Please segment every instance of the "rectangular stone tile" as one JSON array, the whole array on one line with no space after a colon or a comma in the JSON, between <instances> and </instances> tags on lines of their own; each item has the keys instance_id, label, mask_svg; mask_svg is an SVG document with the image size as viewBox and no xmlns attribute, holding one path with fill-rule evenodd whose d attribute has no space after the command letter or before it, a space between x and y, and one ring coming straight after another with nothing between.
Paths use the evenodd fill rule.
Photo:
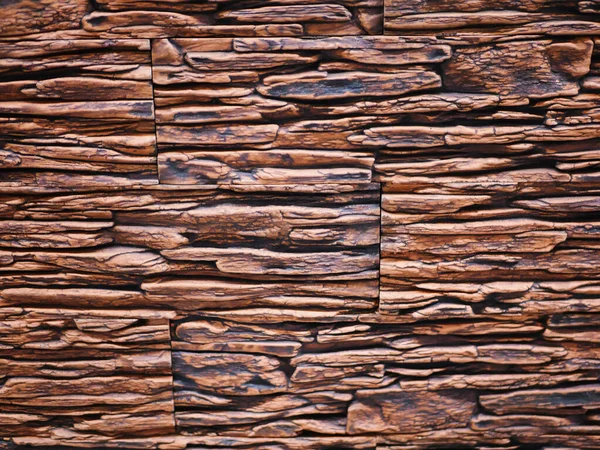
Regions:
<instances>
[{"instance_id":1,"label":"rectangular stone tile","mask_svg":"<svg viewBox=\"0 0 600 450\"><path fill-rule=\"evenodd\" d=\"M598 190L595 184L579 184L572 182L535 182L534 172L521 184L509 184L510 176L505 176L504 182L483 184L475 178L468 181L452 180L448 185L432 183L427 186L397 184L386 186L383 197L382 250L382 286L380 311L406 321L487 317L503 317L510 320L564 313L598 313L600 305L593 298L600 274L597 269L598 250L596 245L598 224L596 220Z\"/></svg>"},{"instance_id":2,"label":"rectangular stone tile","mask_svg":"<svg viewBox=\"0 0 600 450\"><path fill-rule=\"evenodd\" d=\"M472 447L509 442L525 430L530 435L534 431L578 434L575 425L586 423L586 413L596 406L590 393L600 365L598 344L571 340L555 341L539 335L547 324L543 318L513 324L504 318L416 324L378 323L365 314L357 321L350 317L332 325L315 317L310 324L288 321L276 323L258 318L252 322L225 315L218 317L203 313L174 321L172 329L176 419L179 432L185 435L256 438L304 438L316 433L324 437L378 433L383 442L419 442L419 448L435 448L445 436L447 443L469 443ZM576 405L550 410L550 404L557 404ZM512 400L527 398L532 405ZM486 410L476 407L477 398Z\"/></svg>"},{"instance_id":3,"label":"rectangular stone tile","mask_svg":"<svg viewBox=\"0 0 600 450\"><path fill-rule=\"evenodd\" d=\"M68 446L70 441L80 439L90 445L104 442L108 439L158 436L172 434L174 430L172 380L168 314L148 311L82 310L50 307L44 308L8 307L3 305L0 309L0 370L3 378L0 390L0 435L6 438L58 439Z\"/></svg>"},{"instance_id":4,"label":"rectangular stone tile","mask_svg":"<svg viewBox=\"0 0 600 450\"><path fill-rule=\"evenodd\" d=\"M143 189L42 195L26 194L3 197L0 225L0 271L4 273L1 283L0 297L5 305L47 307L52 306L104 308L157 308L182 312L224 310L270 314L312 315L313 310L327 312L333 317L339 314L375 311L378 295L379 228L379 185L372 184L355 187L339 185L334 187L321 186L254 190L250 189L222 190L211 188L187 190L164 186Z\"/></svg>"},{"instance_id":5,"label":"rectangular stone tile","mask_svg":"<svg viewBox=\"0 0 600 450\"><path fill-rule=\"evenodd\" d=\"M0 188L7 190L29 187L34 190L70 189L83 186L92 187L156 184L156 172L154 114L151 75L150 44L149 40L93 40L22 41L17 43L0 43Z\"/></svg>"},{"instance_id":6,"label":"rectangular stone tile","mask_svg":"<svg viewBox=\"0 0 600 450\"><path fill-rule=\"evenodd\" d=\"M351 318L336 325L320 322L316 316L311 324L291 323L245 322L202 315L175 321L173 328L173 352L177 425L181 433L202 436L214 432L222 436L271 437L299 438L316 433L325 436L341 436L354 433L347 421L348 409L358 389L390 386L397 380L397 375L386 373L385 358L378 357L385 348L381 341L383 330L353 322ZM349 355L353 353L369 352L375 362L357 363ZM363 349L372 335L372 345L380 344L382 349ZM319 357L332 359L331 363L317 361ZM336 351L341 344L346 350Z\"/></svg>"},{"instance_id":7,"label":"rectangular stone tile","mask_svg":"<svg viewBox=\"0 0 600 450\"><path fill-rule=\"evenodd\" d=\"M508 320L580 311L597 312L597 305L582 292L600 277L597 266L598 161L599 124L595 116L600 100L590 79L594 79L599 58L594 39L569 36L559 40L508 40L502 43L467 45L459 43L452 46L452 56L441 65L444 89L469 91L481 95L498 95L500 103L484 111L413 114L411 125L385 126L364 130L365 145L381 145L375 165L375 180L383 182L382 215L381 313L402 321L504 317Z\"/></svg>"},{"instance_id":8,"label":"rectangular stone tile","mask_svg":"<svg viewBox=\"0 0 600 450\"><path fill-rule=\"evenodd\" d=\"M359 389L348 409L347 430L378 433L378 449L430 449L451 446L470 448L526 448L530 446L570 446L594 448L600 432L595 416L600 342L597 327L600 310L597 286L600 279L597 239L599 125L595 114L600 102L597 92L598 49L594 38L582 36L594 29L580 21L577 29L563 22L541 40L543 22L535 23L540 36L526 37L535 25L514 28L521 37L512 39L507 28L495 35L496 28L441 30L433 42L450 44L452 55L438 66L443 82L440 92L457 96L454 103L430 101L401 122L366 128L355 142L378 147L374 179L382 183L381 291L378 314L361 314L357 320L366 326L364 348L293 356L294 361L338 367L342 364L384 364L386 376L398 375L398 381L386 387ZM499 101L479 109L470 108L477 95L495 95ZM420 2L418 7L460 8L460 4ZM374 329L409 333L403 338L382 332L376 344ZM432 10L422 15L423 23L435 16ZM466 2L465 10L482 2ZM460 15L451 15L460 29ZM432 39L414 35L405 39ZM472 95L468 102L457 95ZM408 10L415 5L397 5Z\"/></svg>"},{"instance_id":9,"label":"rectangular stone tile","mask_svg":"<svg viewBox=\"0 0 600 450\"><path fill-rule=\"evenodd\" d=\"M228 0L224 1L166 0L153 1L145 0L66 0L62 1L46 0L35 2L16 0L2 6L6 12L0 19L0 38L17 39L24 36L38 39L50 39L142 37L147 38L170 37L257 36L346 35L381 34L383 25L383 0L344 0L333 2L318 0L243 2Z\"/></svg>"},{"instance_id":10,"label":"rectangular stone tile","mask_svg":"<svg viewBox=\"0 0 600 450\"><path fill-rule=\"evenodd\" d=\"M382 205L382 250L380 311L403 321L490 317L504 317L508 320L552 314L585 312L598 313L600 305L592 298L599 280L597 237L598 186L593 162L597 139L572 143L555 143L540 145L511 145L477 146L478 154L474 157L472 146L442 148L436 155L424 155L400 159L382 165L392 181L384 186ZM546 167L534 168L525 161L533 161Z\"/></svg>"},{"instance_id":11,"label":"rectangular stone tile","mask_svg":"<svg viewBox=\"0 0 600 450\"><path fill-rule=\"evenodd\" d=\"M465 0L458 2L450 0L419 0L408 2L400 0L385 0L385 31L390 34L433 33L467 36L477 34L485 34L498 36L507 35L529 35L581 33L598 34L599 20L597 14L600 10L596 1L592 0Z\"/></svg>"},{"instance_id":12,"label":"rectangular stone tile","mask_svg":"<svg viewBox=\"0 0 600 450\"><path fill-rule=\"evenodd\" d=\"M414 110L417 104L427 103L428 97L419 95L420 91L441 88L441 79L434 66L450 57L450 46L405 41L399 38L378 36L306 39L286 38L186 39L161 39L153 43L154 80L157 111L160 181L171 184L295 184L370 182L375 146L354 141L355 135L367 128L396 122L395 115ZM479 106L497 101L496 97L478 96Z\"/></svg>"}]
</instances>

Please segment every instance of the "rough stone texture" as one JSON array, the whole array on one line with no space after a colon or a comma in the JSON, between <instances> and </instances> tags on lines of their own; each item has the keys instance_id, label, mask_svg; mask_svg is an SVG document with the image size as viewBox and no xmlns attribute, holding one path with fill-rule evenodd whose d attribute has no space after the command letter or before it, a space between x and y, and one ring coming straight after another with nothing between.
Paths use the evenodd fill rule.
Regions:
<instances>
[{"instance_id":1,"label":"rough stone texture","mask_svg":"<svg viewBox=\"0 0 600 450\"><path fill-rule=\"evenodd\" d=\"M350 139L359 129L396 122L393 114L412 108L410 103L422 91L441 87L441 77L430 67L450 58L450 46L409 43L395 37L343 37L308 40L280 38L192 39L162 39L154 41L153 54L159 157L159 180L169 184L291 184L370 182L375 154L372 147L358 145ZM365 106L364 97L371 97L388 106ZM429 66L415 69L416 64Z\"/></svg>"},{"instance_id":2,"label":"rough stone texture","mask_svg":"<svg viewBox=\"0 0 600 450\"><path fill-rule=\"evenodd\" d=\"M0 39L20 39L24 37L37 39L60 38L135 38L233 36L292 36L315 35L358 35L381 34L383 25L383 0L269 0L263 1L207 0L29 0L2 0L0 6L5 13L0 18Z\"/></svg>"},{"instance_id":3,"label":"rough stone texture","mask_svg":"<svg viewBox=\"0 0 600 450\"><path fill-rule=\"evenodd\" d=\"M13 438L17 443L21 438L34 437L39 440L58 438L68 445L71 440L82 439L90 443L102 443L108 438L136 438L140 436L162 436L174 433L171 357L169 338L169 315L141 311L91 310L63 309L54 304L46 308L29 308L24 306L0 308L0 365L2 369L0 432L4 438Z\"/></svg>"},{"instance_id":4,"label":"rough stone texture","mask_svg":"<svg viewBox=\"0 0 600 450\"><path fill-rule=\"evenodd\" d=\"M93 187L156 184L156 150L151 70L150 40L83 40L67 40L0 42L0 156L3 171L0 180L0 189L5 192L25 186L37 187L40 191L85 186Z\"/></svg>"},{"instance_id":5,"label":"rough stone texture","mask_svg":"<svg viewBox=\"0 0 600 450\"><path fill-rule=\"evenodd\" d=\"M0 0L0 449L313 450L354 449L385 450L599 450L600 446L600 7L594 0L386 0L298 1Z\"/></svg>"},{"instance_id":6,"label":"rough stone texture","mask_svg":"<svg viewBox=\"0 0 600 450\"><path fill-rule=\"evenodd\" d=\"M387 33L398 34L426 34L434 32L446 35L475 37L482 34L489 38L499 38L504 35L552 35L575 34L598 35L599 20L596 14L600 13L600 5L596 0L416 0L408 2L401 0L385 0L385 29Z\"/></svg>"},{"instance_id":7,"label":"rough stone texture","mask_svg":"<svg viewBox=\"0 0 600 450\"><path fill-rule=\"evenodd\" d=\"M167 190L157 187L140 190L120 190L108 193L85 192L74 194L34 195L3 197L9 208L2 214L0 259L4 273L0 298L5 306L155 308L177 311L212 310L236 310L244 307L273 309L273 314L316 308L338 313L375 310L378 293L379 191L377 186L365 185L352 190L302 193L254 192L209 189L199 190ZM32 276L19 272L21 267L35 272Z\"/></svg>"}]
</instances>

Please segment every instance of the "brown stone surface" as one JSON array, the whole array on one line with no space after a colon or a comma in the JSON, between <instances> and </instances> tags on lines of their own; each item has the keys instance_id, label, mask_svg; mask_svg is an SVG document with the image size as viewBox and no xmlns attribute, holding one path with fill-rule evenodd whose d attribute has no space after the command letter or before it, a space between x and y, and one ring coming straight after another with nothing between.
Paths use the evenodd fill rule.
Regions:
<instances>
[{"instance_id":1,"label":"brown stone surface","mask_svg":"<svg viewBox=\"0 0 600 450\"><path fill-rule=\"evenodd\" d=\"M465 37L472 37L483 34L492 39L498 38L504 35L528 35L561 34L566 33L597 35L599 6L597 0L463 0L459 1L447 0L418 0L407 2L400 0L385 0L385 29L387 33L400 34L426 34L434 32L442 34Z\"/></svg>"},{"instance_id":2,"label":"brown stone surface","mask_svg":"<svg viewBox=\"0 0 600 450\"><path fill-rule=\"evenodd\" d=\"M431 69L432 65L450 58L450 46L403 42L399 37L329 37L309 40L285 38L185 39L161 39L154 42L153 53L159 163L159 179L162 183L191 185L210 184L278 184L353 183L370 181L375 155L373 146L363 146L351 141L356 131L381 124L395 123L395 114L412 109L410 102L428 102L418 97L421 91L441 87L441 76ZM373 106L365 105L364 97L380 97Z\"/></svg>"},{"instance_id":3,"label":"brown stone surface","mask_svg":"<svg viewBox=\"0 0 600 450\"><path fill-rule=\"evenodd\" d=\"M0 19L0 39L18 39L24 36L37 39L69 38L131 38L237 36L292 36L315 35L360 35L381 33L383 25L383 0L343 0L339 1L315 0L246 1L178 0L40 0L4 0L0 6L4 13Z\"/></svg>"},{"instance_id":4,"label":"brown stone surface","mask_svg":"<svg viewBox=\"0 0 600 450\"><path fill-rule=\"evenodd\" d=\"M136 40L74 40L0 42L0 155L3 170L0 185L2 190L31 186L41 191L86 186L93 187L156 184L156 150L151 70L150 40Z\"/></svg>"},{"instance_id":5,"label":"brown stone surface","mask_svg":"<svg viewBox=\"0 0 600 450\"><path fill-rule=\"evenodd\" d=\"M161 450L451 450L592 450L600 447L600 2L593 0L335 0L157 0L0 0L0 450L134 449Z\"/></svg>"}]
</instances>

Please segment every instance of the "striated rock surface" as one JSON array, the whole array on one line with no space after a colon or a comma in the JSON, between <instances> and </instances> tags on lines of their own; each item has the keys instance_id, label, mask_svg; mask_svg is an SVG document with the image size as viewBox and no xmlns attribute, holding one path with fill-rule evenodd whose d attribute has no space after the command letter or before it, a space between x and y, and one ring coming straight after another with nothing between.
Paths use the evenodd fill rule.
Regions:
<instances>
[{"instance_id":1,"label":"striated rock surface","mask_svg":"<svg viewBox=\"0 0 600 450\"><path fill-rule=\"evenodd\" d=\"M18 39L24 36L40 39L81 37L130 38L238 36L366 35L382 33L383 24L383 0L303 0L257 1L209 0L76 0L54 1L6 0L1 5L5 13L0 19L0 39Z\"/></svg>"},{"instance_id":2,"label":"striated rock surface","mask_svg":"<svg viewBox=\"0 0 600 450\"><path fill-rule=\"evenodd\" d=\"M39 191L63 190L85 186L100 188L107 186L136 186L156 184L156 150L151 69L150 40L135 40L74 39L68 40L0 42L0 157L2 172L0 187L4 192L27 186Z\"/></svg>"},{"instance_id":3,"label":"striated rock surface","mask_svg":"<svg viewBox=\"0 0 600 450\"><path fill-rule=\"evenodd\" d=\"M70 449L219 450L591 450L600 448L600 8L597 0L298 0L39 0L0 0L0 450Z\"/></svg>"},{"instance_id":4,"label":"striated rock surface","mask_svg":"<svg viewBox=\"0 0 600 450\"><path fill-rule=\"evenodd\" d=\"M370 182L375 154L373 147L357 145L351 138L357 131L380 124L396 123L398 114L414 110L414 103L426 105L429 99L420 92L441 87L441 77L432 67L450 58L451 48L447 45L432 45L390 37L346 37L304 40L291 38L177 39L160 39L153 43L153 58L159 156L159 178L162 183L192 185L213 184L268 185L276 184L361 183ZM486 104L495 100L491 96L476 96L475 102Z\"/></svg>"}]
</instances>

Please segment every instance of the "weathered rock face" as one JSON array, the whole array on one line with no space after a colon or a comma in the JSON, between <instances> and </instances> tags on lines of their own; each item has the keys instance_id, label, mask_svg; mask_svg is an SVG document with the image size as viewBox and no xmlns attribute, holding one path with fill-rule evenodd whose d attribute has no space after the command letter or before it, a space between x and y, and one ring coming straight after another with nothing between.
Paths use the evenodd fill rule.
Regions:
<instances>
[{"instance_id":1,"label":"weathered rock face","mask_svg":"<svg viewBox=\"0 0 600 450\"><path fill-rule=\"evenodd\" d=\"M583 33L598 33L598 18L594 15L600 12L598 2L594 0L465 0L458 1L446 0L419 0L408 2L400 0L385 0L385 28L387 33L401 34L412 33L420 34L437 33L456 35L474 36L479 34L491 36L512 35L574 34Z\"/></svg>"},{"instance_id":2,"label":"weathered rock face","mask_svg":"<svg viewBox=\"0 0 600 450\"><path fill-rule=\"evenodd\" d=\"M60 308L56 303L49 308L3 307L1 311L2 328L0 332L0 365L2 369L0 432L4 438L33 437L41 442L63 436L66 442L68 436L85 436L89 442L101 442L109 438L134 438L140 436L162 436L174 433L172 381L169 328L169 313L104 310L100 311Z\"/></svg>"},{"instance_id":3,"label":"weathered rock face","mask_svg":"<svg viewBox=\"0 0 600 450\"><path fill-rule=\"evenodd\" d=\"M245 307L274 309L274 314L317 307L334 313L372 311L376 308L378 292L379 192L377 186L365 185L354 191L322 193L239 192L224 190L167 191L155 188L116 191L106 195L91 193L13 197L14 209L7 211L2 222L2 270L12 275L5 277L0 295L5 306L50 306L116 308L156 308L177 311L233 310ZM47 282L39 282L18 271L20 267L30 267L38 275L47 268Z\"/></svg>"},{"instance_id":4,"label":"weathered rock face","mask_svg":"<svg viewBox=\"0 0 600 450\"><path fill-rule=\"evenodd\" d=\"M600 449L600 2L589 0L388 0L292 1L0 0L0 449L324 450L341 449L397 450L470 449L477 450Z\"/></svg>"},{"instance_id":5,"label":"weathered rock face","mask_svg":"<svg viewBox=\"0 0 600 450\"><path fill-rule=\"evenodd\" d=\"M99 188L108 186L156 184L156 150L152 94L150 40L137 40L73 39L67 40L0 42L0 154L3 170L0 187L11 189L26 186L38 186L40 190L93 186ZM89 173L98 174L94 179Z\"/></svg>"},{"instance_id":6,"label":"weathered rock face","mask_svg":"<svg viewBox=\"0 0 600 450\"><path fill-rule=\"evenodd\" d=\"M423 392L407 392L400 388L392 388L369 391L357 391L356 399L348 408L348 432L352 434L369 433L415 433L450 428L461 428L467 426L472 416L476 406L474 392L451 391Z\"/></svg>"},{"instance_id":7,"label":"weathered rock face","mask_svg":"<svg viewBox=\"0 0 600 450\"><path fill-rule=\"evenodd\" d=\"M15 38L25 36L39 38L70 37L149 38L178 36L183 37L220 36L291 36L314 35L352 35L381 34L383 24L383 0L358 0L324 1L307 0L257 1L209 0L66 0L62 1L44 0L37 2L26 0L4 0L1 5L5 14L0 19L0 37Z\"/></svg>"},{"instance_id":8,"label":"weathered rock face","mask_svg":"<svg viewBox=\"0 0 600 450\"><path fill-rule=\"evenodd\" d=\"M353 183L370 181L375 154L374 146L364 146L352 141L352 136L359 130L396 121L395 115L411 109L422 91L441 87L441 76L433 70L434 65L450 58L450 46L407 43L402 39L391 37L343 37L305 40L280 38L192 39L162 39L154 42L153 53L160 182L174 184L278 184ZM375 104L365 104L365 97L372 98ZM415 64L424 66L415 71Z\"/></svg>"},{"instance_id":9,"label":"weathered rock face","mask_svg":"<svg viewBox=\"0 0 600 450\"><path fill-rule=\"evenodd\" d=\"M533 41L515 42L485 46L465 47L456 50L451 58L445 65L443 73L446 86L453 90L481 93L524 96L530 98L539 98L576 95L579 91L578 78L589 73L593 48L593 42L589 37L565 43L553 43L549 41Z\"/></svg>"}]
</instances>

